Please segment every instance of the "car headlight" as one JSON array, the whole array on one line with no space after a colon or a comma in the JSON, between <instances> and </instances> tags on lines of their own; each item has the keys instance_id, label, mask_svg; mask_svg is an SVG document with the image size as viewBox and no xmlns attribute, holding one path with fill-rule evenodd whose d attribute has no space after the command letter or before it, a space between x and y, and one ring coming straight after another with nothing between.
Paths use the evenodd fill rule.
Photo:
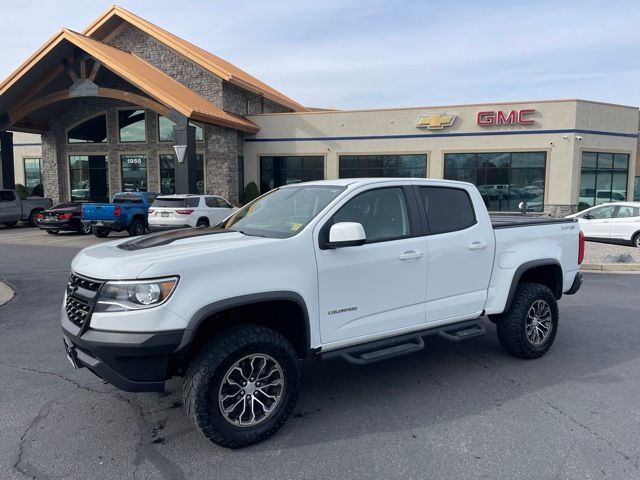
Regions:
<instances>
[{"instance_id":1,"label":"car headlight","mask_svg":"<svg viewBox=\"0 0 640 480\"><path fill-rule=\"evenodd\" d=\"M170 297L176 286L178 281L178 277L172 277L152 280L128 281L119 281L107 282L101 289L95 309L95 312L119 312L143 309L155 307L163 303Z\"/></svg>"}]
</instances>

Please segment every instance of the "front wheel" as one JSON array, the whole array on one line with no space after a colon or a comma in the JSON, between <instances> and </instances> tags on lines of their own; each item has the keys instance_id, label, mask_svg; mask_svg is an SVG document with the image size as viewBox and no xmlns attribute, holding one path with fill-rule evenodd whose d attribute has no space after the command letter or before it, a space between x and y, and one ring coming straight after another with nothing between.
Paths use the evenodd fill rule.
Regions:
<instances>
[{"instance_id":1,"label":"front wheel","mask_svg":"<svg viewBox=\"0 0 640 480\"><path fill-rule=\"evenodd\" d=\"M632 243L635 247L640 248L640 232L638 232L633 238Z\"/></svg>"},{"instance_id":2,"label":"front wheel","mask_svg":"<svg viewBox=\"0 0 640 480\"><path fill-rule=\"evenodd\" d=\"M184 382L184 404L188 415L198 430L211 441L223 447L238 448L262 441L275 433L284 423L293 409L299 391L300 371L298 358L291 344L277 332L260 326L242 325L224 331L212 339L191 361Z\"/></svg>"},{"instance_id":3,"label":"front wheel","mask_svg":"<svg viewBox=\"0 0 640 480\"><path fill-rule=\"evenodd\" d=\"M109 228L97 227L93 227L92 230L94 235L98 238L105 238L109 235L110 231L110 229Z\"/></svg>"},{"instance_id":4,"label":"front wheel","mask_svg":"<svg viewBox=\"0 0 640 480\"><path fill-rule=\"evenodd\" d=\"M546 353L554 342L558 328L559 313L556 299L552 291L545 285L534 283L522 283L517 288L510 309L506 312L496 317L498 338L503 349L513 356L526 359L538 358Z\"/></svg>"},{"instance_id":5,"label":"front wheel","mask_svg":"<svg viewBox=\"0 0 640 480\"><path fill-rule=\"evenodd\" d=\"M78 231L79 234L87 235L92 233L92 229L91 225L87 224L82 224Z\"/></svg>"}]
</instances>

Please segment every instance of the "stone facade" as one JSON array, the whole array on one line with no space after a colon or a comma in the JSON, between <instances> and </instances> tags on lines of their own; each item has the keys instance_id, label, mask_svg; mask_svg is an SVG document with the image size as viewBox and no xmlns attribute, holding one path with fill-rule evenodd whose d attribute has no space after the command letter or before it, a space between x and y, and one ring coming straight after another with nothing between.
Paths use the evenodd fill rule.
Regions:
<instances>
[{"instance_id":1,"label":"stone facade","mask_svg":"<svg viewBox=\"0 0 640 480\"><path fill-rule=\"evenodd\" d=\"M158 114L146 109L146 143L119 143L117 113L120 108L139 108L126 102L101 98L87 97L67 101L64 112L50 121L50 130L42 135L45 194L57 201L68 201L70 196L68 156L73 155L86 155L95 154L106 155L108 159L109 192L111 196L122 189L120 156L126 154L144 154L147 158L147 183L149 191L160 191L159 154L173 154L172 142L158 142ZM133 53L224 110L239 115L286 112L290 109L227 82L167 47L152 37L132 26L126 26L107 42L113 46ZM210 125L203 125L205 133L205 142L197 142L196 152L204 155L205 192L219 194L237 204L239 191L238 178L238 159L243 153L244 133L233 129ZM97 144L67 144L67 130L81 122L100 113L107 113L108 142ZM103 67L95 82L100 86L126 91L146 96L143 92Z\"/></svg>"}]
</instances>

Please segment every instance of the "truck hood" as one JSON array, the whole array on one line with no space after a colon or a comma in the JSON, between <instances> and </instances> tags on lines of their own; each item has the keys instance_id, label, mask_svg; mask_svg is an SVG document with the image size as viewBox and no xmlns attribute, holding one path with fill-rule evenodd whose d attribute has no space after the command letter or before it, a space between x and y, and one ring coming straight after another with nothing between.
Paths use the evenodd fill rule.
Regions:
<instances>
[{"instance_id":1,"label":"truck hood","mask_svg":"<svg viewBox=\"0 0 640 480\"><path fill-rule=\"evenodd\" d=\"M173 231L111 242L93 246L84 249L72 260L72 268L73 272L92 278L106 280L134 279L142 275L145 270L159 262L165 260L201 252L217 252L252 245L275 241L271 239L246 235L239 232L213 228L201 229L193 228Z\"/></svg>"}]
</instances>

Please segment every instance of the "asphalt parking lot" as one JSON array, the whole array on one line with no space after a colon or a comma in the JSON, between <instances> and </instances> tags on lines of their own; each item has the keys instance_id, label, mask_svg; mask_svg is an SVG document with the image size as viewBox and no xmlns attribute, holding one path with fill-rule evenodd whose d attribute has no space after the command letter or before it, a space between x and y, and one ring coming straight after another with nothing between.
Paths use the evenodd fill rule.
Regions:
<instances>
[{"instance_id":1,"label":"asphalt parking lot","mask_svg":"<svg viewBox=\"0 0 640 480\"><path fill-rule=\"evenodd\" d=\"M291 419L270 441L234 452L210 444L193 429L182 409L180 382L172 381L166 394L127 394L103 383L86 370L73 370L64 355L58 316L71 259L84 246L105 240L71 234L55 236L29 228L0 229L0 278L14 289L17 295L0 309L0 479L248 478L273 479L299 478L552 479L640 479L640 275L586 274L585 285L578 295L561 299L560 329L555 345L545 357L534 361L517 360L501 352L493 326L487 322L488 335L456 344L433 338L423 352L366 367L357 367L338 361L324 364L305 362L302 393Z\"/></svg>"}]
</instances>

